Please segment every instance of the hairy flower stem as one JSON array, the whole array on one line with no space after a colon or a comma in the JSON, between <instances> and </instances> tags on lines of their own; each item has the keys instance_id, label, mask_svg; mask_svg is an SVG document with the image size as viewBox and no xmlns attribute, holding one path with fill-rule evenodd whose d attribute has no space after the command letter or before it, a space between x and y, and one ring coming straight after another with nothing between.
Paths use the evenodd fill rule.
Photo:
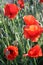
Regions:
<instances>
[{"instance_id":1,"label":"hairy flower stem","mask_svg":"<svg viewBox=\"0 0 43 65\"><path fill-rule=\"evenodd\" d=\"M3 17L3 21L2 22L4 26L6 34L8 35L7 28L5 23L4 16ZM9 47L9 42L8 37L7 35L6 40Z\"/></svg>"},{"instance_id":2,"label":"hairy flower stem","mask_svg":"<svg viewBox=\"0 0 43 65\"><path fill-rule=\"evenodd\" d=\"M31 45L30 47L29 40L27 40L27 43L30 50ZM37 65L36 59L34 57L34 61L35 65Z\"/></svg>"},{"instance_id":3,"label":"hairy flower stem","mask_svg":"<svg viewBox=\"0 0 43 65\"><path fill-rule=\"evenodd\" d=\"M6 44L5 44L3 39L2 38L2 42L5 47L7 47Z\"/></svg>"},{"instance_id":4,"label":"hairy flower stem","mask_svg":"<svg viewBox=\"0 0 43 65\"><path fill-rule=\"evenodd\" d=\"M16 61L15 59L15 64L18 65Z\"/></svg>"},{"instance_id":5,"label":"hairy flower stem","mask_svg":"<svg viewBox=\"0 0 43 65\"><path fill-rule=\"evenodd\" d=\"M34 61L35 65L37 65L36 60L34 57Z\"/></svg>"},{"instance_id":6,"label":"hairy flower stem","mask_svg":"<svg viewBox=\"0 0 43 65\"><path fill-rule=\"evenodd\" d=\"M27 41L27 45L29 48L30 50L30 43L28 39Z\"/></svg>"}]
</instances>

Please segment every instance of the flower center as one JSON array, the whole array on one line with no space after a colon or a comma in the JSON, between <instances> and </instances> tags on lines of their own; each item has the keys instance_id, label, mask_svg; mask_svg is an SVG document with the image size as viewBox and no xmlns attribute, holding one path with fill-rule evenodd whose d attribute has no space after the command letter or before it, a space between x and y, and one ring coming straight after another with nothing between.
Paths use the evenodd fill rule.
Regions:
<instances>
[{"instance_id":1,"label":"flower center","mask_svg":"<svg viewBox=\"0 0 43 65\"><path fill-rule=\"evenodd\" d=\"M13 50L8 50L7 48L6 52L6 56L10 55L8 54L13 54Z\"/></svg>"},{"instance_id":2,"label":"flower center","mask_svg":"<svg viewBox=\"0 0 43 65\"><path fill-rule=\"evenodd\" d=\"M13 50L9 50L10 52L11 55L13 52Z\"/></svg>"},{"instance_id":3,"label":"flower center","mask_svg":"<svg viewBox=\"0 0 43 65\"><path fill-rule=\"evenodd\" d=\"M12 13L9 14L12 15Z\"/></svg>"},{"instance_id":4,"label":"flower center","mask_svg":"<svg viewBox=\"0 0 43 65\"><path fill-rule=\"evenodd\" d=\"M7 56L11 53L10 52L7 48L6 52L6 56Z\"/></svg>"},{"instance_id":5,"label":"flower center","mask_svg":"<svg viewBox=\"0 0 43 65\"><path fill-rule=\"evenodd\" d=\"M29 30L34 31L38 29L39 28L35 25L31 25L29 28Z\"/></svg>"}]
</instances>

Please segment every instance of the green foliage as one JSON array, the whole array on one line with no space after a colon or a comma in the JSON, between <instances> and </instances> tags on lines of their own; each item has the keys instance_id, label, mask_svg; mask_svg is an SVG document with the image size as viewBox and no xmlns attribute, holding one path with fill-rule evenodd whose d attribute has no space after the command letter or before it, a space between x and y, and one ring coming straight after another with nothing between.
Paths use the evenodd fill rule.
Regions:
<instances>
[{"instance_id":1,"label":"green foliage","mask_svg":"<svg viewBox=\"0 0 43 65\"><path fill-rule=\"evenodd\" d=\"M28 46L27 42L28 41L24 39L23 34L23 25L24 27L23 17L24 15L28 15L31 14L35 16L36 18L41 24L43 27L43 8L42 10L43 5L38 2L35 0L30 0L30 2L26 1L25 4L24 10L23 8L21 11L20 10L17 16L14 20L10 20L6 17L5 17L3 13L0 13L0 65L36 65L34 63L34 59L33 58L23 57L23 53L27 53L27 52L29 48L29 44ZM19 50L19 55L16 59L12 61L8 61L5 57L3 51L6 46L8 46L9 45L14 45L18 46ZM37 65L43 65L43 57L41 58L36 59ZM43 33L41 37L38 41L38 43L42 48L43 50ZM0 7L3 9L2 5L3 7L5 5L2 4L1 3L2 6ZM29 40L28 42L29 43L30 45L30 43L34 45L34 43L31 43ZM15 41L16 41L16 42L15 43Z\"/></svg>"}]
</instances>

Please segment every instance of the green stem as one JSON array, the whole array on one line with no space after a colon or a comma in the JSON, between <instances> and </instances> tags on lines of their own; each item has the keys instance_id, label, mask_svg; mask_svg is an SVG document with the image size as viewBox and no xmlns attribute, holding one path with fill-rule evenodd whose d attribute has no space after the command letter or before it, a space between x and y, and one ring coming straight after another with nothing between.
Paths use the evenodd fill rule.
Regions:
<instances>
[{"instance_id":1,"label":"green stem","mask_svg":"<svg viewBox=\"0 0 43 65\"><path fill-rule=\"evenodd\" d=\"M18 65L16 61L17 60L14 60L16 65Z\"/></svg>"},{"instance_id":2,"label":"green stem","mask_svg":"<svg viewBox=\"0 0 43 65\"><path fill-rule=\"evenodd\" d=\"M14 32L16 32L17 28L15 23L13 19L11 22L12 24L13 22Z\"/></svg>"},{"instance_id":3,"label":"green stem","mask_svg":"<svg viewBox=\"0 0 43 65\"><path fill-rule=\"evenodd\" d=\"M3 19L3 21L2 22L4 26L6 34L8 35L7 28L4 20L4 16ZM8 37L7 35L6 40L9 47L9 42Z\"/></svg>"},{"instance_id":4,"label":"green stem","mask_svg":"<svg viewBox=\"0 0 43 65\"><path fill-rule=\"evenodd\" d=\"M27 39L27 44L30 50L30 48L29 39L28 41Z\"/></svg>"},{"instance_id":5,"label":"green stem","mask_svg":"<svg viewBox=\"0 0 43 65\"><path fill-rule=\"evenodd\" d=\"M30 50L30 48L29 39L28 41L27 39L27 43L29 47ZM36 60L34 57L34 61L35 65L37 65Z\"/></svg>"},{"instance_id":6,"label":"green stem","mask_svg":"<svg viewBox=\"0 0 43 65\"><path fill-rule=\"evenodd\" d=\"M2 38L2 42L5 47L7 47L3 40Z\"/></svg>"},{"instance_id":7,"label":"green stem","mask_svg":"<svg viewBox=\"0 0 43 65\"><path fill-rule=\"evenodd\" d=\"M3 63L1 64L7 65L5 63L1 58L0 61Z\"/></svg>"},{"instance_id":8,"label":"green stem","mask_svg":"<svg viewBox=\"0 0 43 65\"><path fill-rule=\"evenodd\" d=\"M36 60L34 57L34 61L35 65L37 65Z\"/></svg>"},{"instance_id":9,"label":"green stem","mask_svg":"<svg viewBox=\"0 0 43 65\"><path fill-rule=\"evenodd\" d=\"M10 65L12 65L12 61L10 61Z\"/></svg>"},{"instance_id":10,"label":"green stem","mask_svg":"<svg viewBox=\"0 0 43 65\"><path fill-rule=\"evenodd\" d=\"M8 59L7 61L7 65L8 65Z\"/></svg>"}]
</instances>

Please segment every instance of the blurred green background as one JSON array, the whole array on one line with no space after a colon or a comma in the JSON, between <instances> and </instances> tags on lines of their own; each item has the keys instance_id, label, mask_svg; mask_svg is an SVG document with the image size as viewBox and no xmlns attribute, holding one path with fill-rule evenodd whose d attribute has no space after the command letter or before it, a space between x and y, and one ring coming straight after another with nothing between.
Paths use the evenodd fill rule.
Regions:
<instances>
[{"instance_id":1,"label":"blurred green background","mask_svg":"<svg viewBox=\"0 0 43 65\"><path fill-rule=\"evenodd\" d=\"M23 55L22 57L23 53L27 53L28 49L29 48L28 43L30 44L30 43L34 45L35 44L29 41L27 42L28 41L24 39L23 34L23 25L24 27L23 16L25 15L29 15L30 14L34 16L35 16L35 17L40 23L42 27L43 25L43 3L40 3L39 0L25 0L24 4L25 3L24 9L23 9L18 13L17 17L13 20L14 22L14 25L12 21L12 20L10 20L6 17L4 16L3 9L5 4L8 3L17 3L17 0L0 0L0 65L35 65L34 60L33 58L25 57L24 59ZM19 50L19 55L16 59L16 62L15 60L11 61L8 61L5 57L3 51L7 44L8 47L8 42L10 45L14 45L18 46ZM40 38L36 44L38 43L41 47L43 52L43 33ZM38 58L36 59L37 65L43 65L43 57Z\"/></svg>"}]
</instances>

